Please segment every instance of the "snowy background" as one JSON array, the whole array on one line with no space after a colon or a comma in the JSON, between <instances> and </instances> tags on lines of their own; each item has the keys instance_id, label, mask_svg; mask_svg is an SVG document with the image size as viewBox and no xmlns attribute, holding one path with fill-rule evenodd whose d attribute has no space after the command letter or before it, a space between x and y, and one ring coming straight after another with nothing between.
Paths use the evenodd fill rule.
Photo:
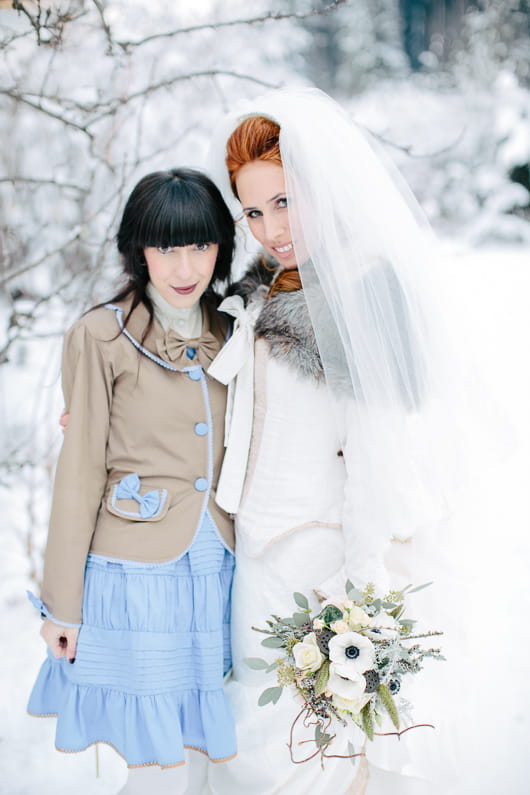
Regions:
<instances>
[{"instance_id":1,"label":"snowy background","mask_svg":"<svg viewBox=\"0 0 530 795\"><path fill-rule=\"evenodd\" d=\"M530 5L524 0L446 0L362 0L315 2L300 0L198 0L176 3L159 0L63 0L19 3L19 12L0 0L0 416L3 443L0 449L0 592L4 652L0 659L0 792L9 795L115 794L125 778L124 765L110 749L100 748L100 777L95 776L95 751L66 756L53 751L53 720L28 718L25 701L43 655L38 619L24 597L25 589L38 587L54 463L61 438L56 422L62 406L59 383L61 333L87 306L110 295L119 270L112 240L126 194L144 172L179 164L202 166L212 126L219 115L242 97L252 97L273 86L315 83L337 98L357 120L378 136L413 188L440 239L455 298L452 320L462 327L475 354L476 368L512 423L517 443L496 471L479 473L477 486L451 525L452 538L459 538L459 565L471 586L472 599L460 621L475 664L451 662L466 680L472 712L455 715L456 732L467 750L451 795L526 794L526 757L529 732L530 568L530 373L528 350L530 335Z\"/></svg>"}]
</instances>

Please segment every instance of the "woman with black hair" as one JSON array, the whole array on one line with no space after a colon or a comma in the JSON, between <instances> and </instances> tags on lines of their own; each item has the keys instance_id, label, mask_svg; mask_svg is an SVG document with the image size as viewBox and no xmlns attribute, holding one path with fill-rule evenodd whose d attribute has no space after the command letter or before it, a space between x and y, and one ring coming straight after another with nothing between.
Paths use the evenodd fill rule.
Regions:
<instances>
[{"instance_id":1,"label":"woman with black hair","mask_svg":"<svg viewBox=\"0 0 530 795\"><path fill-rule=\"evenodd\" d=\"M129 767L177 767L186 763L185 747L202 751L214 762L232 758L236 752L234 724L223 690L223 677L230 666L229 624L233 555L233 530L230 518L214 501L223 448L226 388L205 373L228 334L212 284L228 279L233 250L234 226L229 212L214 184L198 171L177 169L149 174L137 184L127 202L117 237L127 283L114 299L87 312L65 335L62 373L65 404L71 414L57 468L41 598L31 598L44 616L41 634L50 648L28 703L30 714L57 715L56 747L61 751L79 751L96 742L108 742L125 758ZM180 775L179 788L184 792L185 776Z\"/></svg>"}]
</instances>

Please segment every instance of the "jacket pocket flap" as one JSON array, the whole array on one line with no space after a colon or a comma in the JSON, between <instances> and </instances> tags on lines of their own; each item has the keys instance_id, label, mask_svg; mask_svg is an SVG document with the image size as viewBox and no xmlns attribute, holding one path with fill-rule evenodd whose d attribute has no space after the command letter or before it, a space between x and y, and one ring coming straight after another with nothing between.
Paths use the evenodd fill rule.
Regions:
<instances>
[{"instance_id":1,"label":"jacket pocket flap","mask_svg":"<svg viewBox=\"0 0 530 795\"><path fill-rule=\"evenodd\" d=\"M168 508L168 489L153 489L146 491L142 489L140 478L134 473L124 477L121 481L113 486L107 499L107 508L110 513L119 517L135 521L158 521L166 515Z\"/></svg>"}]
</instances>

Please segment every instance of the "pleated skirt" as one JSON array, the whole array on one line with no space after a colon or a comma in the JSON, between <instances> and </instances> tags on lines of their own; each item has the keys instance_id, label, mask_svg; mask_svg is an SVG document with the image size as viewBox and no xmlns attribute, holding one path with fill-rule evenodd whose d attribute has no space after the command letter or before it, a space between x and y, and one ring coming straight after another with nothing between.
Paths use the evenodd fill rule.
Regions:
<instances>
[{"instance_id":1,"label":"pleated skirt","mask_svg":"<svg viewBox=\"0 0 530 795\"><path fill-rule=\"evenodd\" d=\"M174 561L152 564L89 555L86 566L83 617L74 664L49 654L40 671L29 700L28 710L32 715L57 715L56 748L69 752L81 751L96 742L107 742L122 755L130 767L157 764L164 768L184 763L186 746L202 751L214 762L226 761L236 754L235 726L223 687L223 677L231 666L230 637L230 608L234 558L222 541L210 516L206 514L193 543L184 555Z\"/></svg>"}]
</instances>

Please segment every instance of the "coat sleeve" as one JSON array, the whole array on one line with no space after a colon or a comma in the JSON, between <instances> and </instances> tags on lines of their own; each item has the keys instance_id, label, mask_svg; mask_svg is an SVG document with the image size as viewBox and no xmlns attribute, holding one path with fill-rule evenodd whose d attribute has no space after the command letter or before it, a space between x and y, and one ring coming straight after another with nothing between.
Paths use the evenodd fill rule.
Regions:
<instances>
[{"instance_id":1,"label":"coat sleeve","mask_svg":"<svg viewBox=\"0 0 530 795\"><path fill-rule=\"evenodd\" d=\"M45 559L43 582L41 596L47 611L61 623L81 624L85 565L107 479L106 454L113 383L112 368L104 352L111 343L95 339L81 319L66 335L63 348L62 377L65 405L70 416L57 466Z\"/></svg>"},{"instance_id":2,"label":"coat sleeve","mask_svg":"<svg viewBox=\"0 0 530 795\"><path fill-rule=\"evenodd\" d=\"M367 463L361 460L357 443L358 407L345 400L334 407L338 426L341 430L341 445L346 473L344 485L342 513L342 531L344 547L344 562L341 568L318 586L317 590L328 598L344 598L346 581L350 580L357 588L363 589L369 581L374 584L377 592L387 592L389 585L388 572L385 563L385 553L391 538L391 533L382 520L372 494L368 493L364 487L363 467Z\"/></svg>"}]
</instances>

